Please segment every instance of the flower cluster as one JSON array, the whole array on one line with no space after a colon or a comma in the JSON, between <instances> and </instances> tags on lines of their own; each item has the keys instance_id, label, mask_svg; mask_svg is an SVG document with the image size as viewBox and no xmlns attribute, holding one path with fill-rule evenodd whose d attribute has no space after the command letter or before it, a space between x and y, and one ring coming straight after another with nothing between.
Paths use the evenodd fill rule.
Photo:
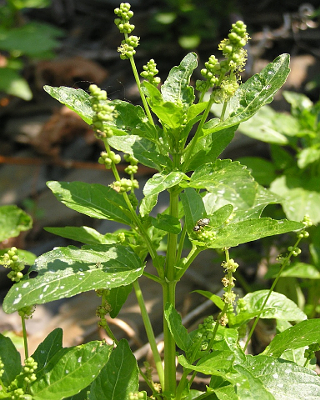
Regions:
<instances>
[{"instance_id":1,"label":"flower cluster","mask_svg":"<svg viewBox=\"0 0 320 400\"><path fill-rule=\"evenodd\" d=\"M135 393L131 392L129 394L129 400L147 400L148 396L147 398L147 392L143 391L141 392L133 392Z\"/></svg>"},{"instance_id":2,"label":"flower cluster","mask_svg":"<svg viewBox=\"0 0 320 400\"><path fill-rule=\"evenodd\" d=\"M20 377L23 377L23 381L25 385L30 384L36 380L35 372L38 366L37 362L31 357L30 357L25 360L25 364L21 372L10 384L7 389L8 392L13 392L9 394L11 395L11 400L32 400L33 396L26 394L24 389L17 385L21 385L21 381Z\"/></svg>"},{"instance_id":3,"label":"flower cluster","mask_svg":"<svg viewBox=\"0 0 320 400\"><path fill-rule=\"evenodd\" d=\"M131 164L129 165L125 168L125 172L129 175L133 175L137 173L138 169L138 161L136 158L129 154L125 154L124 157L125 161Z\"/></svg>"},{"instance_id":4,"label":"flower cluster","mask_svg":"<svg viewBox=\"0 0 320 400\"><path fill-rule=\"evenodd\" d=\"M19 282L23 277L23 273L21 272L25 267L25 265L19 261L19 258L17 254L17 247L13 247L7 251L2 257L1 264L6 268L11 268L11 271L7 274L8 278L14 282Z\"/></svg>"},{"instance_id":5,"label":"flower cluster","mask_svg":"<svg viewBox=\"0 0 320 400\"><path fill-rule=\"evenodd\" d=\"M133 13L130 9L130 3L121 3L119 8L114 9L114 13L120 18L116 18L114 21L120 32L125 34L125 39L121 42L121 46L118 49L121 59L128 59L134 56L136 52L134 49L139 45L139 38L136 36L127 36L134 30L135 26L128 21L133 17Z\"/></svg>"},{"instance_id":6,"label":"flower cluster","mask_svg":"<svg viewBox=\"0 0 320 400\"><path fill-rule=\"evenodd\" d=\"M114 111L115 107L110 104L107 99L107 92L104 90L102 90L96 85L93 84L89 86L89 90L91 94L91 105L94 112L95 113L92 119L92 124L98 138L108 138L113 136L112 129L104 124L104 122L111 122L114 117Z\"/></svg>"},{"instance_id":7,"label":"flower cluster","mask_svg":"<svg viewBox=\"0 0 320 400\"><path fill-rule=\"evenodd\" d=\"M121 157L119 154L115 154L114 152L110 150L109 152L104 151L100 153L100 156L98 160L99 164L105 165L106 168L109 169L111 168L112 164L119 164L121 161Z\"/></svg>"},{"instance_id":8,"label":"flower cluster","mask_svg":"<svg viewBox=\"0 0 320 400\"><path fill-rule=\"evenodd\" d=\"M162 80L158 77L155 76L159 73L158 69L156 68L156 64L154 60L152 59L150 59L147 64L143 66L144 71L143 72L142 71L140 75L150 83L155 86L157 86L161 81Z\"/></svg>"},{"instance_id":9,"label":"flower cluster","mask_svg":"<svg viewBox=\"0 0 320 400\"><path fill-rule=\"evenodd\" d=\"M137 180L134 179L132 180L124 178L121 179L121 180L113 182L111 186L113 189L120 193L124 193L130 191L134 189L138 189L139 188L139 184Z\"/></svg>"},{"instance_id":10,"label":"flower cluster","mask_svg":"<svg viewBox=\"0 0 320 400\"><path fill-rule=\"evenodd\" d=\"M129 23L129 20L133 17L134 13L130 10L131 6L129 3L121 3L119 7L119 8L114 9L114 13L119 17L114 20L115 23L121 33L129 34L134 30L135 26Z\"/></svg>"},{"instance_id":11,"label":"flower cluster","mask_svg":"<svg viewBox=\"0 0 320 400\"><path fill-rule=\"evenodd\" d=\"M225 275L222 279L222 283L224 287L225 292L222 299L226 306L227 310L220 315L219 323L224 327L228 322L228 314L234 312L233 305L236 299L236 295L233 291L235 284L235 279L232 274L236 271L239 266L233 259L229 259L229 255L226 249L227 258L226 262L225 260L221 265L224 269Z\"/></svg>"},{"instance_id":12,"label":"flower cluster","mask_svg":"<svg viewBox=\"0 0 320 400\"><path fill-rule=\"evenodd\" d=\"M241 21L237 21L232 27L227 39L222 40L218 47L222 52L225 58L220 63L215 56L211 55L205 64L205 68L201 69L201 73L205 80L206 81L197 81L196 87L203 95L211 86L213 89L211 97L214 102L219 103L227 100L234 95L239 86L240 72L243 71L247 58L247 52L243 47L247 44L249 37L246 29L246 25Z\"/></svg>"},{"instance_id":13,"label":"flower cluster","mask_svg":"<svg viewBox=\"0 0 320 400\"><path fill-rule=\"evenodd\" d=\"M215 322L214 321L213 316L209 316L204 319L203 324L199 324L198 331L198 332L201 337L201 350L203 351L210 350L210 343L213 338L214 337L213 332L215 326Z\"/></svg>"}]
</instances>

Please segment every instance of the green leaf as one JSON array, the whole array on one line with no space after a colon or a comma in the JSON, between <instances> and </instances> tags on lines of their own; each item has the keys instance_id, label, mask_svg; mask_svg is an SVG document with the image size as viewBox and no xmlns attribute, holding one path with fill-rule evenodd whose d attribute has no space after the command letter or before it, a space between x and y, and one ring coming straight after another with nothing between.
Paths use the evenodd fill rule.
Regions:
<instances>
[{"instance_id":1,"label":"green leaf","mask_svg":"<svg viewBox=\"0 0 320 400\"><path fill-rule=\"evenodd\" d=\"M278 333L264 351L263 354L268 355L275 357L280 357L284 351L292 349L296 349L307 346L313 343L320 343L320 319L311 319L309 320L305 320L291 327L280 333Z\"/></svg>"},{"instance_id":2,"label":"green leaf","mask_svg":"<svg viewBox=\"0 0 320 400\"><path fill-rule=\"evenodd\" d=\"M62 342L63 332L61 328L57 328L51 332L37 348L32 356L35 361L36 361L38 365L37 369L38 371L45 367L51 358L62 349Z\"/></svg>"},{"instance_id":3,"label":"green leaf","mask_svg":"<svg viewBox=\"0 0 320 400\"><path fill-rule=\"evenodd\" d=\"M104 125L110 127L115 135L121 136L126 135L132 135L154 139L156 131L154 126L150 124L141 106L134 106L133 104L119 100L109 101L109 104L115 107L115 117L112 121L104 122ZM77 113L85 122L91 125L94 113L91 106L90 95L81 89L76 89L65 87L56 87L44 86L44 90L61 103Z\"/></svg>"},{"instance_id":4,"label":"green leaf","mask_svg":"<svg viewBox=\"0 0 320 400\"><path fill-rule=\"evenodd\" d=\"M178 356L178 360L181 365L185 368L202 373L206 375L216 375L226 377L226 372L230 371L232 367L234 360L234 353L231 351L216 351L214 350L209 354L200 359L196 365L189 364L183 355Z\"/></svg>"},{"instance_id":5,"label":"green leaf","mask_svg":"<svg viewBox=\"0 0 320 400\"><path fill-rule=\"evenodd\" d=\"M254 356L255 357L248 355L245 367L252 375L260 380L265 388L273 395L276 400L317 400L320 396L320 382L319 378L314 372L290 362L262 355Z\"/></svg>"},{"instance_id":6,"label":"green leaf","mask_svg":"<svg viewBox=\"0 0 320 400\"><path fill-rule=\"evenodd\" d=\"M283 96L288 103L291 104L293 110L298 110L302 111L306 109L309 109L313 107L313 103L312 102L308 97L303 94L290 91L283 91Z\"/></svg>"},{"instance_id":7,"label":"green leaf","mask_svg":"<svg viewBox=\"0 0 320 400\"><path fill-rule=\"evenodd\" d=\"M116 288L112 288L107 295L106 298L108 302L111 306L111 310L109 313L111 317L111 318L115 318L117 316L126 300L128 296L132 290L132 285L130 284L131 285L121 286Z\"/></svg>"},{"instance_id":8,"label":"green leaf","mask_svg":"<svg viewBox=\"0 0 320 400\"><path fill-rule=\"evenodd\" d=\"M202 198L208 215L212 215L216 210L227 204L233 205L234 209L232 215L232 223L243 221L252 218L259 218L262 212L267 205L271 203L279 203L280 199L270 191L257 184L256 189L256 193L254 203L250 206L246 201L234 196L232 187L228 188L225 188L225 192L220 192L217 190L208 193Z\"/></svg>"},{"instance_id":9,"label":"green leaf","mask_svg":"<svg viewBox=\"0 0 320 400\"><path fill-rule=\"evenodd\" d=\"M81 89L77 89L66 87L52 87L47 85L43 88L49 95L57 100L62 104L67 106L70 109L76 112L84 121L90 125L92 124L92 120L94 113L91 107L90 96L88 93Z\"/></svg>"},{"instance_id":10,"label":"green leaf","mask_svg":"<svg viewBox=\"0 0 320 400\"><path fill-rule=\"evenodd\" d=\"M28 83L17 71L12 68L6 67L0 67L0 91L7 93L7 94L19 97L26 101L32 100L33 95Z\"/></svg>"},{"instance_id":11,"label":"green leaf","mask_svg":"<svg viewBox=\"0 0 320 400\"><path fill-rule=\"evenodd\" d=\"M153 209L157 203L158 199L158 194L152 194L154 195L145 196L142 200L139 209L140 215L143 217L148 216Z\"/></svg>"},{"instance_id":12,"label":"green leaf","mask_svg":"<svg viewBox=\"0 0 320 400\"><path fill-rule=\"evenodd\" d=\"M83 182L61 182L51 181L47 183L47 185L58 199L60 201L68 207L76 211L94 218L111 220L126 224L131 224L131 219L126 215L130 212L126 203L122 195L117 192L112 188L98 184L90 184Z\"/></svg>"},{"instance_id":13,"label":"green leaf","mask_svg":"<svg viewBox=\"0 0 320 400\"><path fill-rule=\"evenodd\" d=\"M255 74L239 87L234 96L229 103L229 115L222 121L216 118L212 122L211 128L203 130L203 136L219 130L234 126L249 119L263 106L271 102L275 94L278 90L285 82L290 71L289 66L289 60L290 58L288 54L282 54L264 68L259 74Z\"/></svg>"},{"instance_id":14,"label":"green leaf","mask_svg":"<svg viewBox=\"0 0 320 400\"><path fill-rule=\"evenodd\" d=\"M94 341L75 347L67 348L63 348L52 357L43 369L36 373L38 379L30 384L31 392L35 400L59 400L73 395L79 392L90 384L98 375L108 360L112 351L113 346L109 346L98 341Z\"/></svg>"},{"instance_id":15,"label":"green leaf","mask_svg":"<svg viewBox=\"0 0 320 400\"><path fill-rule=\"evenodd\" d=\"M0 206L0 242L13 237L17 237L21 231L25 231L32 228L32 218L26 213L15 205Z\"/></svg>"},{"instance_id":16,"label":"green leaf","mask_svg":"<svg viewBox=\"0 0 320 400\"><path fill-rule=\"evenodd\" d=\"M178 218L175 218L170 215L164 214L158 214L156 220L154 217L151 221L153 226L164 231L176 234L179 234L181 231L181 224Z\"/></svg>"},{"instance_id":17,"label":"green leaf","mask_svg":"<svg viewBox=\"0 0 320 400\"><path fill-rule=\"evenodd\" d=\"M247 121L240 124L239 131L247 136L267 143L271 143L279 145L285 145L289 143L287 136L295 136L299 131L299 126L296 119L290 115L275 112L270 106L264 106L253 116Z\"/></svg>"},{"instance_id":18,"label":"green leaf","mask_svg":"<svg viewBox=\"0 0 320 400\"><path fill-rule=\"evenodd\" d=\"M187 232L191 232L196 223L200 218L205 218L206 214L202 199L199 193L198 193L192 188L186 188L180 195L185 215L185 221L187 228Z\"/></svg>"},{"instance_id":19,"label":"green leaf","mask_svg":"<svg viewBox=\"0 0 320 400\"><path fill-rule=\"evenodd\" d=\"M148 138L153 141L157 132L155 127L148 120L141 106L136 106L132 104L125 101L118 100L114 100L110 101L110 105L115 106L115 118L111 121L105 122L105 125L111 128L114 135L122 136L123 135L136 135L142 137Z\"/></svg>"},{"instance_id":20,"label":"green leaf","mask_svg":"<svg viewBox=\"0 0 320 400\"><path fill-rule=\"evenodd\" d=\"M179 171L173 171L168 174L164 173L158 173L153 175L153 177L148 180L145 185L143 191L144 195L147 196L154 195L179 184L182 180L189 179L183 172Z\"/></svg>"},{"instance_id":21,"label":"green leaf","mask_svg":"<svg viewBox=\"0 0 320 400\"><path fill-rule=\"evenodd\" d=\"M303 169L315 162L319 161L320 157L320 149L310 147L302 150L298 155L298 159L297 163L299 167L299 168Z\"/></svg>"},{"instance_id":22,"label":"green leaf","mask_svg":"<svg viewBox=\"0 0 320 400\"><path fill-rule=\"evenodd\" d=\"M278 319L289 321L298 321L305 320L307 317L292 300L289 299L281 293L273 292L272 293L267 302L264 311L260 314L260 318L265 318L269 319L273 318ZM243 297L246 304L246 311L250 313L260 313L262 306L269 291L267 290L261 290L249 293Z\"/></svg>"},{"instance_id":23,"label":"green leaf","mask_svg":"<svg viewBox=\"0 0 320 400\"><path fill-rule=\"evenodd\" d=\"M3 373L1 379L4 385L8 386L22 370L20 354L15 347L10 338L6 337L0 333L0 354L1 362L4 364L3 369Z\"/></svg>"},{"instance_id":24,"label":"green leaf","mask_svg":"<svg viewBox=\"0 0 320 400\"><path fill-rule=\"evenodd\" d=\"M194 293L198 293L209 299L221 310L224 308L224 304L225 304L221 298L221 297L214 294L208 291L202 290L195 290Z\"/></svg>"},{"instance_id":25,"label":"green leaf","mask_svg":"<svg viewBox=\"0 0 320 400\"><path fill-rule=\"evenodd\" d=\"M142 164L146 166L160 170L166 167L172 168L172 161L165 155L161 154L157 146L150 140L145 138L141 138L136 135L132 135L128 136L114 136L108 139L108 143L114 148L119 151L132 155Z\"/></svg>"},{"instance_id":26,"label":"green leaf","mask_svg":"<svg viewBox=\"0 0 320 400\"><path fill-rule=\"evenodd\" d=\"M276 169L272 162L271 162L259 157L244 157L237 159L241 164L246 165L254 179L261 185L265 186L269 186L276 177Z\"/></svg>"},{"instance_id":27,"label":"green leaf","mask_svg":"<svg viewBox=\"0 0 320 400\"><path fill-rule=\"evenodd\" d=\"M88 399L91 400L120 400L129 399L130 393L138 392L139 380L139 372L137 362L126 340L122 339L112 353L108 362L91 386L90 393Z\"/></svg>"},{"instance_id":28,"label":"green leaf","mask_svg":"<svg viewBox=\"0 0 320 400\"><path fill-rule=\"evenodd\" d=\"M276 169L281 170L289 169L291 167L295 167L296 163L295 159L288 151L281 147L277 145L272 145L270 146L272 161Z\"/></svg>"},{"instance_id":29,"label":"green leaf","mask_svg":"<svg viewBox=\"0 0 320 400\"><path fill-rule=\"evenodd\" d=\"M114 243L116 240L114 236L110 240L106 235L102 235L93 228L84 226L80 227L72 227L69 226L65 227L50 227L44 228L46 231L59 236L80 242L86 244L103 244Z\"/></svg>"},{"instance_id":30,"label":"green leaf","mask_svg":"<svg viewBox=\"0 0 320 400\"><path fill-rule=\"evenodd\" d=\"M197 55L194 53L189 53L184 57L179 66L173 67L169 73L168 77L164 83L161 87L162 96L164 101L172 102L178 105L182 105L185 109L186 108L192 105L194 101L194 92L193 87L189 86L190 78L194 70L198 64L197 59Z\"/></svg>"},{"instance_id":31,"label":"green leaf","mask_svg":"<svg viewBox=\"0 0 320 400\"><path fill-rule=\"evenodd\" d=\"M281 202L282 206L287 218L291 219L302 220L307 214L315 225L320 222L320 193L316 191L311 191L301 188L295 188L287 191L284 196L284 200ZM276 190L273 184L271 187L272 191Z\"/></svg>"},{"instance_id":32,"label":"green leaf","mask_svg":"<svg viewBox=\"0 0 320 400\"><path fill-rule=\"evenodd\" d=\"M164 314L170 331L178 347L182 350L186 352L189 350L192 345L192 341L190 337L186 328L182 324L181 316L175 309L172 304L167 303L165 307Z\"/></svg>"},{"instance_id":33,"label":"green leaf","mask_svg":"<svg viewBox=\"0 0 320 400\"><path fill-rule=\"evenodd\" d=\"M303 228L303 224L297 222L285 220L276 220L269 218L258 218L254 219L249 219L235 223L231 223L220 229L216 233L217 238L208 245L212 248L234 247L242 243L246 243L252 241L265 237L271 236L288 232L301 229Z\"/></svg>"},{"instance_id":34,"label":"green leaf","mask_svg":"<svg viewBox=\"0 0 320 400\"><path fill-rule=\"evenodd\" d=\"M134 253L130 247L119 245L107 245L85 246L81 249L73 247L57 248L49 252L42 255L36 259L35 265L30 271L36 271L38 274L35 278L21 281L12 287L9 291L4 301L3 306L4 311L8 313L21 309L22 307L34 304L41 304L59 299L73 296L80 293L101 288L106 288L111 289L116 287L128 285L137 279L143 272L143 266L139 257Z\"/></svg>"},{"instance_id":35,"label":"green leaf","mask_svg":"<svg viewBox=\"0 0 320 400\"><path fill-rule=\"evenodd\" d=\"M288 277L292 277L306 279L320 279L320 272L316 266L312 265L301 262L297 262L289 265L281 274L281 278ZM280 268L280 264L275 264L270 266L264 278L266 279L275 278L278 273Z\"/></svg>"},{"instance_id":36,"label":"green leaf","mask_svg":"<svg viewBox=\"0 0 320 400\"><path fill-rule=\"evenodd\" d=\"M228 199L230 195L231 200L239 202L240 200L248 205L248 207L252 206L255 199L257 188L257 183L255 182L247 168L238 162L233 162L230 160L227 159L223 160L217 160L214 162L203 165L196 169L192 175L189 182L183 181L180 186L188 186L197 189L207 189L208 191L218 193L225 198L227 193L227 203Z\"/></svg>"},{"instance_id":37,"label":"green leaf","mask_svg":"<svg viewBox=\"0 0 320 400\"><path fill-rule=\"evenodd\" d=\"M63 30L59 29L48 24L37 22L30 22L18 27L11 28L8 30L4 27L0 27L0 49L7 51L10 53L14 52L18 52L30 57L47 58L54 56L53 50L60 44L56 39L64 35Z\"/></svg>"},{"instance_id":38,"label":"green leaf","mask_svg":"<svg viewBox=\"0 0 320 400\"><path fill-rule=\"evenodd\" d=\"M232 140L234 136L234 133L238 125L221 130L204 136L199 139L195 145L192 152L188 158L183 157L184 164L182 168L187 164L187 171L193 171L198 167L204 164L209 163L216 159ZM184 154L188 154L187 150Z\"/></svg>"},{"instance_id":39,"label":"green leaf","mask_svg":"<svg viewBox=\"0 0 320 400\"><path fill-rule=\"evenodd\" d=\"M250 78L243 84L239 87L234 96L231 100L229 106L229 117L224 120L222 124L219 124L219 128L224 127L231 126L247 120L253 116L262 106L271 102L275 94L285 82L290 71L289 66L290 57L289 54L282 54L276 58L273 62L269 63L260 73L256 74Z\"/></svg>"},{"instance_id":40,"label":"green leaf","mask_svg":"<svg viewBox=\"0 0 320 400\"><path fill-rule=\"evenodd\" d=\"M275 400L275 398L265 387L261 381L258 377L252 374L251 368L246 368L241 365L235 365L235 369L240 375L240 382L237 382L236 388L237 388L236 392L241 400L249 399L252 400L261 400L259 399L268 400Z\"/></svg>"}]
</instances>

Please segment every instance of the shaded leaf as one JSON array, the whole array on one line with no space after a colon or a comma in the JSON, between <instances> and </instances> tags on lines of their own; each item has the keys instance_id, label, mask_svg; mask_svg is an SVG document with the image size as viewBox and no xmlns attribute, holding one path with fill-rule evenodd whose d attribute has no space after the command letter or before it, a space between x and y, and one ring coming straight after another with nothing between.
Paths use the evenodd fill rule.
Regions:
<instances>
[{"instance_id":1,"label":"shaded leaf","mask_svg":"<svg viewBox=\"0 0 320 400\"><path fill-rule=\"evenodd\" d=\"M179 234L181 231L181 224L178 218L175 218L170 215L164 214L158 214L156 220L154 217L151 221L153 226L164 231L176 234Z\"/></svg>"},{"instance_id":2,"label":"shaded leaf","mask_svg":"<svg viewBox=\"0 0 320 400\"><path fill-rule=\"evenodd\" d=\"M36 373L37 380L30 384L31 392L35 400L59 400L73 395L79 392L90 384L98 375L108 360L112 351L113 346L109 346L98 341L94 341L79 346L62 349L52 357L43 369Z\"/></svg>"},{"instance_id":3,"label":"shaded leaf","mask_svg":"<svg viewBox=\"0 0 320 400\"><path fill-rule=\"evenodd\" d=\"M91 386L90 393L88 399L91 400L111 400L130 399L129 394L138 391L139 379L139 372L136 360L126 340L122 339L112 353L108 362Z\"/></svg>"},{"instance_id":4,"label":"shaded leaf","mask_svg":"<svg viewBox=\"0 0 320 400\"><path fill-rule=\"evenodd\" d=\"M237 129L237 125L230 127L217 131L200 138L195 145L190 156L186 150L185 154L188 154L188 159L183 158L184 162L182 168L184 169L187 164L187 171L193 171L198 167L206 163L210 163L218 157L231 141L233 139L235 130Z\"/></svg>"},{"instance_id":5,"label":"shaded leaf","mask_svg":"<svg viewBox=\"0 0 320 400\"><path fill-rule=\"evenodd\" d=\"M185 221L187 228L187 232L191 232L196 223L200 218L204 218L206 215L205 210L202 199L199 193L197 193L195 189L191 188L186 188L180 195L180 196L182 202L185 215Z\"/></svg>"},{"instance_id":6,"label":"shaded leaf","mask_svg":"<svg viewBox=\"0 0 320 400\"><path fill-rule=\"evenodd\" d=\"M112 318L116 317L120 311L128 296L132 290L132 284L129 285L112 288L107 295L106 298L108 302L111 306L111 310L109 313Z\"/></svg>"},{"instance_id":7,"label":"shaded leaf","mask_svg":"<svg viewBox=\"0 0 320 400\"><path fill-rule=\"evenodd\" d=\"M35 351L32 356L37 363L38 364L37 369L38 371L45 367L51 358L62 349L62 342L63 332L61 328L57 328L48 334L50 335L45 338L43 342L41 342Z\"/></svg>"},{"instance_id":8,"label":"shaded leaf","mask_svg":"<svg viewBox=\"0 0 320 400\"><path fill-rule=\"evenodd\" d=\"M22 370L20 353L17 350L11 340L11 339L5 336L0 333L0 354L1 362L4 364L2 368L3 372L1 379L4 385L8 386Z\"/></svg>"},{"instance_id":9,"label":"shaded leaf","mask_svg":"<svg viewBox=\"0 0 320 400\"><path fill-rule=\"evenodd\" d=\"M175 309L172 304L167 303L164 312L165 317L168 324L169 329L178 347L182 350L186 352L189 350L192 345L192 341L190 337L186 328L182 324L181 316Z\"/></svg>"}]
</instances>

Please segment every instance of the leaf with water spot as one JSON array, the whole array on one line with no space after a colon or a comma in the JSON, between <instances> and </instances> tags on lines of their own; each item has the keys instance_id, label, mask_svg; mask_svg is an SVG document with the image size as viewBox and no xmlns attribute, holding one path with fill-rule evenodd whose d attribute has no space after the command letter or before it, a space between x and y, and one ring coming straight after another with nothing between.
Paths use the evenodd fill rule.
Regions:
<instances>
[{"instance_id":1,"label":"leaf with water spot","mask_svg":"<svg viewBox=\"0 0 320 400\"><path fill-rule=\"evenodd\" d=\"M268 392L272 394L275 400L315 400L320 398L320 380L316 373L306 368L304 368L292 362L263 355L254 356L248 355L246 357L246 362L239 369L235 366L236 371L238 369L241 374L243 374L242 368L260 381Z\"/></svg>"},{"instance_id":2,"label":"leaf with water spot","mask_svg":"<svg viewBox=\"0 0 320 400\"><path fill-rule=\"evenodd\" d=\"M189 182L184 179L180 184L181 187L191 187L195 189L207 189L210 193L215 193L219 196L224 198L225 202L220 207L226 203L237 204L238 202L245 203L248 207L252 206L255 200L258 185L254 180L246 166L241 165L239 162L233 162L228 159L224 159L202 165L195 170L191 177Z\"/></svg>"},{"instance_id":3,"label":"leaf with water spot","mask_svg":"<svg viewBox=\"0 0 320 400\"><path fill-rule=\"evenodd\" d=\"M45 303L63 298L70 297L83 292L103 288L113 288L128 285L137 279L143 272L143 264L139 257L134 253L130 247L116 244L113 245L105 244L90 246L84 246L80 249L72 246L68 247L57 248L49 252L42 255L36 259L35 264L29 272L34 271L38 273L37 277L30 279L25 279L14 285L9 291L3 302L3 308L6 313L10 313L29 305Z\"/></svg>"}]
</instances>

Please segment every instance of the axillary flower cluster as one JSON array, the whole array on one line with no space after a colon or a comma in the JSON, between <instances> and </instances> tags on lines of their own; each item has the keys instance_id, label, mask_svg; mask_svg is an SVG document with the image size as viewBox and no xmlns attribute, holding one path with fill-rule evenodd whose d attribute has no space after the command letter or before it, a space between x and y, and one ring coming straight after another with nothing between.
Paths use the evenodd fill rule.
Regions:
<instances>
[{"instance_id":1,"label":"axillary flower cluster","mask_svg":"<svg viewBox=\"0 0 320 400\"><path fill-rule=\"evenodd\" d=\"M106 124L112 122L115 116L115 108L107 98L107 92L94 85L90 85L89 89L91 94L91 105L94 112L94 115L92 119L92 125L96 133L96 137L102 140L105 145L106 151L101 152L98 162L103 165L108 169L112 169L117 180L111 185L115 190L121 193L124 193L135 189L139 187L137 179L132 178L138 169L137 164L137 160L131 155L124 155L124 159L131 164L125 168L125 172L130 175L130 179L122 178L121 180L114 166L121 162L121 156L112 151L108 143L108 138L112 138L113 134L112 129Z\"/></svg>"}]
</instances>

